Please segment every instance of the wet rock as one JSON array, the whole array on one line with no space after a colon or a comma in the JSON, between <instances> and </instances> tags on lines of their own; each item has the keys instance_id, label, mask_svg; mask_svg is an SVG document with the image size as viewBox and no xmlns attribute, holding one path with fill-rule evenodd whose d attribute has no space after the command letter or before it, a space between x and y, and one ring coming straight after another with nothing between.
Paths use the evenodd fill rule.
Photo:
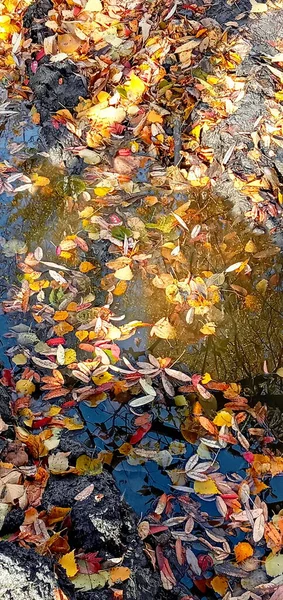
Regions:
<instances>
[{"instance_id":1,"label":"wet rock","mask_svg":"<svg viewBox=\"0 0 283 600\"><path fill-rule=\"evenodd\" d=\"M11 533L17 532L22 524L23 523L25 514L23 509L14 507L10 511L6 516L3 525L1 529L1 536L7 535L11 535Z\"/></svg>"},{"instance_id":2,"label":"wet rock","mask_svg":"<svg viewBox=\"0 0 283 600\"><path fill-rule=\"evenodd\" d=\"M39 150L48 153L52 164L59 166L65 166L70 173L81 173L84 163L79 157L75 156L69 148L78 145L78 138L66 128L64 124L52 123L52 116L59 110L65 108L72 112L74 108L78 103L80 98L87 98L88 94L86 79L78 71L74 63L68 60L51 63L48 56L43 56L37 62L36 53L32 61L27 61L27 70L30 81L30 86L34 94L34 104L41 117L41 129L39 137ZM24 25L27 29L27 37L31 37L33 41L42 45L44 38L54 33L43 25L52 6L51 0L38 0L29 7L24 18Z\"/></svg>"},{"instance_id":3,"label":"wet rock","mask_svg":"<svg viewBox=\"0 0 283 600\"><path fill-rule=\"evenodd\" d=\"M64 587L64 592L69 600L74 600L73 585L67 580L62 569L58 578L54 571L54 566L50 560L37 554L32 550L28 550L8 542L0 542L0 594L2 600L50 600L56 597L56 592Z\"/></svg>"},{"instance_id":4,"label":"wet rock","mask_svg":"<svg viewBox=\"0 0 283 600\"><path fill-rule=\"evenodd\" d=\"M143 545L137 533L137 518L130 507L123 501L111 475L107 471L98 476L84 476L78 477L70 475L63 478L51 476L43 497L43 503L46 508L51 505L71 507L71 525L69 538L72 545L87 552L96 551L105 559L116 558L124 556L123 565L131 568L131 578L123 584L124 600L142 600L146 594L150 594L152 598L160 599L164 598L159 575L154 572L144 552ZM78 600L94 600L98 599L105 600L112 597L108 590L99 590L89 593L78 593ZM75 496L91 484L95 485L93 491L85 500L75 501ZM169 597L174 598L174 594Z\"/></svg>"},{"instance_id":5,"label":"wet rock","mask_svg":"<svg viewBox=\"0 0 283 600\"><path fill-rule=\"evenodd\" d=\"M87 97L87 86L85 78L77 72L75 65L70 60L65 60L55 63L50 63L48 58L44 57L39 63L38 67L35 73L30 70L30 84L35 96L35 104L39 111L43 122L50 117L51 112L53 113L60 109L65 108L69 110L73 109L77 104L80 97Z\"/></svg>"},{"instance_id":6,"label":"wet rock","mask_svg":"<svg viewBox=\"0 0 283 600\"><path fill-rule=\"evenodd\" d=\"M10 396L7 390L4 386L0 385L0 414L2 418L7 424L11 424L13 423L13 419L10 408Z\"/></svg>"},{"instance_id":7,"label":"wet rock","mask_svg":"<svg viewBox=\"0 0 283 600\"><path fill-rule=\"evenodd\" d=\"M218 0L217 2L213 2L210 7L206 13L208 17L214 18L222 25L228 22L234 21L236 17L243 14L243 17L237 22L241 25L246 22L251 8L251 4L249 0L241 0L232 3L228 3L227 0Z\"/></svg>"},{"instance_id":8,"label":"wet rock","mask_svg":"<svg viewBox=\"0 0 283 600\"><path fill-rule=\"evenodd\" d=\"M54 7L50 0L39 0L28 7L24 17L23 24L24 27L30 30L29 33L32 41L39 44L43 42L44 38L55 33L44 25L45 18L50 10Z\"/></svg>"}]
</instances>

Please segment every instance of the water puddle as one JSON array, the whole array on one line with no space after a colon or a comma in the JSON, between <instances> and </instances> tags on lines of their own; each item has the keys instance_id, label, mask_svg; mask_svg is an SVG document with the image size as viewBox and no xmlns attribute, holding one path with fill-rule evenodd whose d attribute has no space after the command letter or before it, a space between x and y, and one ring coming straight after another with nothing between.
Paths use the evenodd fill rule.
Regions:
<instances>
[{"instance_id":1,"label":"water puddle","mask_svg":"<svg viewBox=\"0 0 283 600\"><path fill-rule=\"evenodd\" d=\"M281 336L283 308L282 283L282 255L273 238L262 230L261 235L253 233L245 219L234 215L232 209L222 200L206 192L173 192L169 185L153 186L143 168L136 174L137 198L119 202L110 196L100 199L89 169L83 179L67 176L35 152L36 131L32 126L12 120L9 126L3 128L0 140L3 159L28 176L35 172L40 177L48 177L50 183L10 195L1 195L0 237L20 240L33 250L40 245L47 260L56 261L56 248L63 237L88 233L93 241L86 259L95 262L96 268L91 277L91 292L95 292L98 305L108 301L110 292L113 296L112 311L123 318L119 324L139 320L151 325L137 328L136 334L117 342L129 360L143 360L148 350L156 357L167 357L185 365L191 373L207 373L212 380L225 381L249 380L264 372L275 372L280 365L282 350ZM183 481L178 476L178 469L192 453L192 445L180 435L180 416L174 407L155 410L154 425L142 442L144 451L164 452L160 465L156 460L130 459L119 450L135 431L133 414L126 405L130 396L122 392L116 400L110 393L103 403L81 403L81 413L87 424L87 431L83 434L86 444L92 443L97 451L114 455L111 468L121 493L139 515L144 515L151 509L156 498L163 493L170 493L171 486ZM216 455L222 472L233 478L235 474L244 477L246 464L240 453L222 450ZM18 283L14 256L2 252L1 299L9 297L9 288L12 278ZM15 342L3 336L15 322L29 323L25 316L0 315L0 329L3 339L0 356L5 367L11 365L4 351ZM174 334L167 339L152 335L152 327L164 317L174 329ZM113 271L128 265L122 262L126 256L132 268L133 278L120 279L120 290L113 278ZM279 481L275 478L267 500L271 503L282 500ZM181 446L167 465L166 453L177 440ZM202 402L206 414L214 414L217 407L217 398L211 403ZM201 508L213 516L216 505L202 500ZM117 225L116 238L106 230L109 223ZM110 264L120 257L121 267ZM183 581L189 589L191 582ZM25 154L20 146L25 143Z\"/></svg>"}]
</instances>

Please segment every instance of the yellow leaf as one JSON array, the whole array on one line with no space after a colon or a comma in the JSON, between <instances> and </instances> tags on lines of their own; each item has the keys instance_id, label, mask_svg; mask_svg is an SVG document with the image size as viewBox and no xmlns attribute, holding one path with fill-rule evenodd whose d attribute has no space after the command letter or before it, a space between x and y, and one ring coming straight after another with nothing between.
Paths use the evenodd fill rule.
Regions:
<instances>
[{"instance_id":1,"label":"yellow leaf","mask_svg":"<svg viewBox=\"0 0 283 600\"><path fill-rule=\"evenodd\" d=\"M80 265L79 268L80 272L85 273L86 273L95 268L95 265L87 261L83 261Z\"/></svg>"},{"instance_id":2,"label":"yellow leaf","mask_svg":"<svg viewBox=\"0 0 283 600\"><path fill-rule=\"evenodd\" d=\"M162 339L174 339L176 336L176 332L174 328L170 323L168 319L164 317L155 323L150 332L150 336L156 335L158 337Z\"/></svg>"},{"instance_id":3,"label":"yellow leaf","mask_svg":"<svg viewBox=\"0 0 283 600\"><path fill-rule=\"evenodd\" d=\"M226 593L228 588L228 581L226 577L222 576L215 576L211 581L211 585L214 591L223 597Z\"/></svg>"},{"instance_id":4,"label":"yellow leaf","mask_svg":"<svg viewBox=\"0 0 283 600\"><path fill-rule=\"evenodd\" d=\"M62 556L59 561L60 565L64 568L68 577L74 577L78 571L78 570L75 559L74 553L75 551L74 550Z\"/></svg>"},{"instance_id":5,"label":"yellow leaf","mask_svg":"<svg viewBox=\"0 0 283 600\"><path fill-rule=\"evenodd\" d=\"M84 425L83 423L79 422L74 419L66 417L65 417L63 421L63 426L69 430L76 430L83 429Z\"/></svg>"},{"instance_id":6,"label":"yellow leaf","mask_svg":"<svg viewBox=\"0 0 283 600\"><path fill-rule=\"evenodd\" d=\"M76 352L75 350L70 348L70 349L65 350L64 360L64 364L67 365L68 365L76 361Z\"/></svg>"},{"instance_id":7,"label":"yellow leaf","mask_svg":"<svg viewBox=\"0 0 283 600\"><path fill-rule=\"evenodd\" d=\"M264 279L263 279L257 283L256 286L257 291L263 295L265 294L268 286L268 280Z\"/></svg>"},{"instance_id":8,"label":"yellow leaf","mask_svg":"<svg viewBox=\"0 0 283 600\"><path fill-rule=\"evenodd\" d=\"M17 392L25 395L29 395L33 393L35 391L35 387L34 383L29 380L24 379L20 379L16 384L16 390Z\"/></svg>"},{"instance_id":9,"label":"yellow leaf","mask_svg":"<svg viewBox=\"0 0 283 600\"><path fill-rule=\"evenodd\" d=\"M46 177L40 176L36 173L34 174L33 174L31 178L34 185L35 185L38 187L44 187L50 183L50 180Z\"/></svg>"},{"instance_id":10,"label":"yellow leaf","mask_svg":"<svg viewBox=\"0 0 283 600\"><path fill-rule=\"evenodd\" d=\"M215 332L216 326L214 322L208 322L210 323L206 323L199 331L205 335L211 335L215 334Z\"/></svg>"},{"instance_id":11,"label":"yellow leaf","mask_svg":"<svg viewBox=\"0 0 283 600\"><path fill-rule=\"evenodd\" d=\"M278 376L283 378L283 367L279 367L281 368L278 368L276 372Z\"/></svg>"},{"instance_id":12,"label":"yellow leaf","mask_svg":"<svg viewBox=\"0 0 283 600\"><path fill-rule=\"evenodd\" d=\"M158 123L162 124L163 123L163 119L161 115L155 111L154 110L150 110L147 116L147 119L149 123Z\"/></svg>"},{"instance_id":13,"label":"yellow leaf","mask_svg":"<svg viewBox=\"0 0 283 600\"><path fill-rule=\"evenodd\" d=\"M228 411L222 410L217 414L213 421L214 424L220 427L225 426L226 426L230 427L232 423L232 416Z\"/></svg>"},{"instance_id":14,"label":"yellow leaf","mask_svg":"<svg viewBox=\"0 0 283 600\"><path fill-rule=\"evenodd\" d=\"M115 583L122 582L126 580L130 577L131 573L131 570L127 567L119 566L121 567L115 567L110 570L110 579L111 583Z\"/></svg>"},{"instance_id":15,"label":"yellow leaf","mask_svg":"<svg viewBox=\"0 0 283 600\"><path fill-rule=\"evenodd\" d=\"M96 196L103 197L112 192L113 191L113 187L97 187L93 189Z\"/></svg>"},{"instance_id":16,"label":"yellow leaf","mask_svg":"<svg viewBox=\"0 0 283 600\"><path fill-rule=\"evenodd\" d=\"M81 41L77 38L71 35L66 33L67 34L58 35L57 41L59 54L60 53L73 54L79 47L81 43Z\"/></svg>"},{"instance_id":17,"label":"yellow leaf","mask_svg":"<svg viewBox=\"0 0 283 600\"><path fill-rule=\"evenodd\" d=\"M101 375L94 376L92 377L92 381L98 386L108 382L109 381L113 379L113 375L107 372L103 373L99 374Z\"/></svg>"},{"instance_id":18,"label":"yellow leaf","mask_svg":"<svg viewBox=\"0 0 283 600\"><path fill-rule=\"evenodd\" d=\"M50 282L46 280L38 280L40 281L36 281L30 282L30 289L37 292L41 290L42 289L47 288L50 286Z\"/></svg>"},{"instance_id":19,"label":"yellow leaf","mask_svg":"<svg viewBox=\"0 0 283 600\"><path fill-rule=\"evenodd\" d=\"M255 0L251 0L252 10L251 8L251 13L261 13L266 12L268 8L266 3L260 3Z\"/></svg>"},{"instance_id":20,"label":"yellow leaf","mask_svg":"<svg viewBox=\"0 0 283 600\"><path fill-rule=\"evenodd\" d=\"M125 281L130 281L133 277L133 273L129 265L117 270L114 274L115 277L120 280Z\"/></svg>"},{"instance_id":21,"label":"yellow leaf","mask_svg":"<svg viewBox=\"0 0 283 600\"><path fill-rule=\"evenodd\" d=\"M206 372L202 378L201 382L202 384L206 384L210 382L211 381L211 377L209 373Z\"/></svg>"},{"instance_id":22,"label":"yellow leaf","mask_svg":"<svg viewBox=\"0 0 283 600\"><path fill-rule=\"evenodd\" d=\"M257 251L257 248L253 240L249 240L245 246L245 251L249 253L253 253Z\"/></svg>"},{"instance_id":23,"label":"yellow leaf","mask_svg":"<svg viewBox=\"0 0 283 600\"><path fill-rule=\"evenodd\" d=\"M90 12L100 12L104 9L100 0L88 0L84 10Z\"/></svg>"},{"instance_id":24,"label":"yellow leaf","mask_svg":"<svg viewBox=\"0 0 283 600\"><path fill-rule=\"evenodd\" d=\"M21 353L14 355L14 357L12 358L12 362L14 362L17 366L26 364L27 360L26 356L22 353Z\"/></svg>"},{"instance_id":25,"label":"yellow leaf","mask_svg":"<svg viewBox=\"0 0 283 600\"><path fill-rule=\"evenodd\" d=\"M266 571L269 576L272 577L276 577L283 574L283 555L281 554L273 555L272 553L266 558L265 565Z\"/></svg>"},{"instance_id":26,"label":"yellow leaf","mask_svg":"<svg viewBox=\"0 0 283 600\"><path fill-rule=\"evenodd\" d=\"M247 542L239 542L234 548L235 556L238 563L243 561L252 556L253 556L254 552L254 551L251 545Z\"/></svg>"},{"instance_id":27,"label":"yellow leaf","mask_svg":"<svg viewBox=\"0 0 283 600\"><path fill-rule=\"evenodd\" d=\"M77 470L79 474L88 474L97 475L101 473L102 471L102 464L100 460L98 459L92 459L86 455L82 455L77 459L76 464L76 470Z\"/></svg>"},{"instance_id":28,"label":"yellow leaf","mask_svg":"<svg viewBox=\"0 0 283 600\"><path fill-rule=\"evenodd\" d=\"M195 481L194 484L194 490L196 494L205 495L212 495L220 493L213 479L209 478L205 481Z\"/></svg>"},{"instance_id":29,"label":"yellow leaf","mask_svg":"<svg viewBox=\"0 0 283 600\"><path fill-rule=\"evenodd\" d=\"M87 206L85 209L79 212L79 216L82 218L86 219L91 217L94 213L94 208L90 206Z\"/></svg>"},{"instance_id":30,"label":"yellow leaf","mask_svg":"<svg viewBox=\"0 0 283 600\"><path fill-rule=\"evenodd\" d=\"M125 441L118 449L120 454L127 456L129 455L133 448L133 447L130 443L126 442Z\"/></svg>"},{"instance_id":31,"label":"yellow leaf","mask_svg":"<svg viewBox=\"0 0 283 600\"><path fill-rule=\"evenodd\" d=\"M77 331L75 334L75 335L79 340L81 342L85 340L86 339L87 339L89 332L85 330L80 330L82 331Z\"/></svg>"},{"instance_id":32,"label":"yellow leaf","mask_svg":"<svg viewBox=\"0 0 283 600\"><path fill-rule=\"evenodd\" d=\"M127 93L129 99L132 100L139 98L143 93L144 92L146 87L144 82L138 77L133 73L131 73L130 80L125 85L125 86Z\"/></svg>"}]
</instances>

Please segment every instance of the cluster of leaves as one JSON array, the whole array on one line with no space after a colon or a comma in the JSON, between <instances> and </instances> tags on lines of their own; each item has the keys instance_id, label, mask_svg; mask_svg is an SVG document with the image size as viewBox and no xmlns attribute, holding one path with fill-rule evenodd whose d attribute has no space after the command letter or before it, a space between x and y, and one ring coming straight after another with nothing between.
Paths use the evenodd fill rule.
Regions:
<instances>
[{"instance_id":1,"label":"cluster of leaves","mask_svg":"<svg viewBox=\"0 0 283 600\"><path fill-rule=\"evenodd\" d=\"M277 176L271 169L241 176L227 165L237 146L229 148L220 166L212 149L202 144L204 134L236 111L245 94L247 80L235 74L247 51L236 33L223 32L216 23L204 18L202 6L190 5L197 18L189 21L177 1L171 9L153 3L145 13L139 2L87 0L56 1L44 24L51 31L41 47L24 37L20 24L27 3L5 0L0 7L1 74L13 82L13 96L29 97L28 81L17 77L24 60L34 53L31 69L35 74L43 57L54 63L70 58L89 77L91 98L80 101L74 114L63 108L52 116L53 128L65 127L79 138L81 145L73 149L88 165L85 184L67 187L67 205L77 206L84 231L91 241L103 240L113 258L107 262L108 273L98 281L99 266L89 254L89 243L77 233L67 235L56 245L56 260L45 258L41 246L32 251L17 239L0 239L3 255L15 258L20 274L2 307L7 314L24 313L24 322L12 325L7 336L16 340L7 353L14 367L3 370L2 382L12 393L12 411L17 420L16 439L8 445L0 467L0 523L13 505L25 510L24 523L10 539L35 547L41 553L52 553L79 589L113 586L131 576L121 557L106 561L95 552L85 553L71 549L68 538L69 508L40 509L42 496L50 474L98 475L112 459L112 452L101 452L94 459L84 454L72 463L67 452L57 451L62 430L84 430L80 403L94 408L110 397L127 404L133 430L117 450L131 466L154 460L172 481L172 494L162 494L152 513L140 523L139 531L154 567L158 566L164 588L172 590L180 573L189 574L194 585L202 594L211 589L223 599L280 600L283 591L282 536L282 513L270 518L262 496L272 477L283 473L283 459L274 454L269 444L275 440L267 427L264 406L249 407L237 383L216 382L209 373L191 375L177 367L172 358L148 357L133 364L121 352L120 343L135 335L139 327L149 328L150 336L163 340L176 340L178 323L194 334L193 341L213 336L222 320L223 295L232 293L246 310L258 314L264 307L266 295L281 286L278 271L268 272L281 249L249 238L241 245L235 232L224 235L215 248L204 211L192 207L187 197L192 188L209 189L226 167L234 187L253 202L249 216L262 222L269 215L276 216L282 199ZM140 275L159 294L160 289L173 312L148 323L137 319L123 325L110 306L129 289L131 280ZM257 162L259 147L282 146L282 92L278 89L275 99L265 101L269 119L259 120L251 137L254 145L248 158ZM35 172L29 177L5 162L1 167L1 191L49 195L51 188L48 176ZM153 445L148 435L160 410L166 406L175 413L184 441ZM227 448L242 457L245 476L221 473L220 459ZM225 407L213 415L203 407L213 405L215 392L224 393ZM104 305L95 306L94 274L106 296ZM74 498L78 503L94 492L92 483ZM181 116L185 124L181 152L177 147ZM252 13L264 12L268 6L252 1ZM281 70L268 66L278 85L282 80ZM280 42L272 62L281 66ZM258 266L263 259L268 261L268 271L263 275ZM207 73L198 66L205 53L207 57ZM175 155L181 167L166 167ZM32 122L39 123L41 118L33 107ZM142 199L133 218L130 207ZM210 502L211 512L203 510L203 502ZM1 433L9 426L0 420ZM282 376L275 359L272 367ZM115 591L115 598L123 597L122 590ZM142 186L136 173L143 172Z\"/></svg>"}]
</instances>

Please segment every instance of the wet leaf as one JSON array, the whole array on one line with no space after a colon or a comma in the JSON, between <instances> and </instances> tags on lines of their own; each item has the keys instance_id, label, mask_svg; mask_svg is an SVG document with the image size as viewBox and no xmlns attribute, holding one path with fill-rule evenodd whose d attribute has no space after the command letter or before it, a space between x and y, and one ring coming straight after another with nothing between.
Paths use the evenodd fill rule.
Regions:
<instances>
[{"instance_id":1,"label":"wet leaf","mask_svg":"<svg viewBox=\"0 0 283 600\"><path fill-rule=\"evenodd\" d=\"M176 332L174 328L166 317L164 317L155 323L150 332L151 336L155 335L160 338L165 339L174 339L176 336Z\"/></svg>"},{"instance_id":2,"label":"wet leaf","mask_svg":"<svg viewBox=\"0 0 283 600\"><path fill-rule=\"evenodd\" d=\"M101 570L97 573L93 574L80 574L76 575L72 580L73 585L74 583L75 588L81 591L89 591L97 588L101 588L105 586L109 579L109 572Z\"/></svg>"},{"instance_id":3,"label":"wet leaf","mask_svg":"<svg viewBox=\"0 0 283 600\"><path fill-rule=\"evenodd\" d=\"M254 555L254 551L251 545L247 542L241 542L236 545L234 549L236 560L239 563L246 560L248 558Z\"/></svg>"},{"instance_id":4,"label":"wet leaf","mask_svg":"<svg viewBox=\"0 0 283 600\"><path fill-rule=\"evenodd\" d=\"M222 597L225 595L228 589L228 581L226 577L224 576L215 576L211 581L211 585L213 590Z\"/></svg>"},{"instance_id":5,"label":"wet leaf","mask_svg":"<svg viewBox=\"0 0 283 600\"><path fill-rule=\"evenodd\" d=\"M114 276L118 279L122 281L130 281L133 277L133 273L129 265L115 271Z\"/></svg>"},{"instance_id":6,"label":"wet leaf","mask_svg":"<svg viewBox=\"0 0 283 600\"><path fill-rule=\"evenodd\" d=\"M196 494L205 495L214 495L219 493L219 491L216 484L215 483L212 479L208 477L209 478L205 481L195 481L194 484L194 490Z\"/></svg>"},{"instance_id":7,"label":"wet leaf","mask_svg":"<svg viewBox=\"0 0 283 600\"><path fill-rule=\"evenodd\" d=\"M110 580L110 585L127 580L130 576L131 575L131 571L128 567L120 566L119 567L115 567L111 569L110 570L110 575L109 582Z\"/></svg>"},{"instance_id":8,"label":"wet leaf","mask_svg":"<svg viewBox=\"0 0 283 600\"><path fill-rule=\"evenodd\" d=\"M276 577L283 574L283 554L269 554L266 559L265 561L265 565L266 573L271 577Z\"/></svg>"},{"instance_id":9,"label":"wet leaf","mask_svg":"<svg viewBox=\"0 0 283 600\"><path fill-rule=\"evenodd\" d=\"M64 555L60 558L59 562L63 568L64 568L68 577L74 577L78 571L78 568L75 559L74 553L75 551L74 550Z\"/></svg>"}]
</instances>

